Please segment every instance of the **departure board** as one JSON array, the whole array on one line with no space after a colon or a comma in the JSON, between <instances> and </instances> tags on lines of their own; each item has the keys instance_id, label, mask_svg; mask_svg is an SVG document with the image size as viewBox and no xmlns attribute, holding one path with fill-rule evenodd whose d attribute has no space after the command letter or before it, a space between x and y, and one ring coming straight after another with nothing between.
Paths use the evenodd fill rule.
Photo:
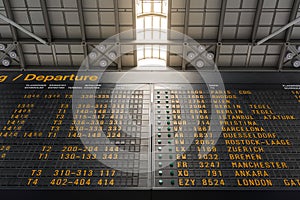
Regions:
<instances>
[{"instance_id":1,"label":"departure board","mask_svg":"<svg viewBox=\"0 0 300 200\"><path fill-rule=\"evenodd\" d=\"M227 85L225 92L216 90L212 91L212 96L199 86L193 90L182 90L178 89L166 91L159 88L155 91L157 100L155 104L157 109L169 107L170 112L165 112L162 123L160 114L156 114L156 124L165 123L169 129L156 136L156 148L167 144L169 153L157 153L155 158L157 170L155 174L155 187L185 187L230 189L235 188L275 188L279 189L299 187L299 121L299 90L286 90L280 85L235 85ZM211 106L215 106L217 112L222 114L217 121L222 121L222 132L216 140L216 133L212 132L210 128ZM194 119L199 120L195 127L189 127L188 124ZM164 162L169 163L167 167L159 169ZM227 97L224 103L219 100L223 95ZM180 109L178 98L184 99ZM159 96L164 96L164 100L158 100ZM177 159L172 163L173 157ZM210 101L217 103L212 105ZM186 143L191 143L187 147Z\"/></svg>"},{"instance_id":2,"label":"departure board","mask_svg":"<svg viewBox=\"0 0 300 200\"><path fill-rule=\"evenodd\" d=\"M75 72L38 72L15 73L3 72L0 76L0 111L0 189L65 190L153 189L242 190L263 189L298 190L300 186L300 87L296 84L287 85L280 83L255 83L251 84L225 83L225 90L221 90L216 84L160 84L156 83L124 84L98 83L98 77L90 75L78 77ZM73 81L83 81L82 87L76 87ZM86 85L84 81L90 81Z\"/></svg>"}]
</instances>

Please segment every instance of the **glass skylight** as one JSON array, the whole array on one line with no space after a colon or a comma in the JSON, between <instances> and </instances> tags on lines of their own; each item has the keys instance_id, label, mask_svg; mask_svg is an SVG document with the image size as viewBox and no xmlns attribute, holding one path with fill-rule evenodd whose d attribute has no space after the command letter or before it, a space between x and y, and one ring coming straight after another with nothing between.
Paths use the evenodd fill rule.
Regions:
<instances>
[{"instance_id":1,"label":"glass skylight","mask_svg":"<svg viewBox=\"0 0 300 200\"><path fill-rule=\"evenodd\" d=\"M137 35L137 40L144 41L160 41L167 40L167 33L168 25L167 21L168 17L168 0L137 0L136 6L137 14L137 21L136 25ZM167 50L167 45L137 45L137 52L138 66L144 66L148 64L149 66L153 65L157 65L159 63L160 66L166 66L167 53L166 48Z\"/></svg>"}]
</instances>

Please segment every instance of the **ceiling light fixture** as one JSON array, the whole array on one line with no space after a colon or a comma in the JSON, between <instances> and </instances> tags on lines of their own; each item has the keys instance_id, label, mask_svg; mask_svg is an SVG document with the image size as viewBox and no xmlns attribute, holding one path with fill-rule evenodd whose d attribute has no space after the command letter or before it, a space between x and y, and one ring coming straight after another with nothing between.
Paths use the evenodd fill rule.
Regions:
<instances>
[{"instance_id":1,"label":"ceiling light fixture","mask_svg":"<svg viewBox=\"0 0 300 200\"><path fill-rule=\"evenodd\" d=\"M9 58L15 59L19 56L17 55L16 51L11 51L7 54L11 57Z\"/></svg>"},{"instance_id":2,"label":"ceiling light fixture","mask_svg":"<svg viewBox=\"0 0 300 200\"><path fill-rule=\"evenodd\" d=\"M199 68L203 68L205 65L205 64L203 60L199 60L196 62L196 66Z\"/></svg>"},{"instance_id":3,"label":"ceiling light fixture","mask_svg":"<svg viewBox=\"0 0 300 200\"><path fill-rule=\"evenodd\" d=\"M9 67L11 65L11 61L10 58L7 57L2 60L2 65L5 67Z\"/></svg>"},{"instance_id":4,"label":"ceiling light fixture","mask_svg":"<svg viewBox=\"0 0 300 200\"><path fill-rule=\"evenodd\" d=\"M286 59L289 60L293 59L294 55L295 54L289 51L286 53Z\"/></svg>"},{"instance_id":5,"label":"ceiling light fixture","mask_svg":"<svg viewBox=\"0 0 300 200\"><path fill-rule=\"evenodd\" d=\"M113 51L109 53L108 56L111 60L115 60L117 57L117 53Z\"/></svg>"},{"instance_id":6,"label":"ceiling light fixture","mask_svg":"<svg viewBox=\"0 0 300 200\"><path fill-rule=\"evenodd\" d=\"M95 47L101 52L104 52L106 50L106 46L104 45L99 45Z\"/></svg>"},{"instance_id":7,"label":"ceiling light fixture","mask_svg":"<svg viewBox=\"0 0 300 200\"><path fill-rule=\"evenodd\" d=\"M89 55L90 60L91 59L94 59L99 55L95 52L91 52Z\"/></svg>"},{"instance_id":8,"label":"ceiling light fixture","mask_svg":"<svg viewBox=\"0 0 300 200\"><path fill-rule=\"evenodd\" d=\"M203 52L207 49L203 46L201 44L198 48L198 51L202 53Z\"/></svg>"},{"instance_id":9,"label":"ceiling light fixture","mask_svg":"<svg viewBox=\"0 0 300 200\"><path fill-rule=\"evenodd\" d=\"M212 52L208 52L206 56L208 60L213 60L215 58L215 54Z\"/></svg>"},{"instance_id":10,"label":"ceiling light fixture","mask_svg":"<svg viewBox=\"0 0 300 200\"><path fill-rule=\"evenodd\" d=\"M104 67L103 68L108 66L108 64L107 60L101 60L100 63L100 67Z\"/></svg>"},{"instance_id":11,"label":"ceiling light fixture","mask_svg":"<svg viewBox=\"0 0 300 200\"><path fill-rule=\"evenodd\" d=\"M187 55L187 57L191 60L195 58L196 56L197 55L193 52L188 52Z\"/></svg>"},{"instance_id":12,"label":"ceiling light fixture","mask_svg":"<svg viewBox=\"0 0 300 200\"><path fill-rule=\"evenodd\" d=\"M295 58L292 62L293 67L295 68L299 68L300 66L300 60L296 59Z\"/></svg>"},{"instance_id":13,"label":"ceiling light fixture","mask_svg":"<svg viewBox=\"0 0 300 200\"><path fill-rule=\"evenodd\" d=\"M0 44L0 51L5 51L5 50L7 47L8 46L4 44Z\"/></svg>"}]
</instances>

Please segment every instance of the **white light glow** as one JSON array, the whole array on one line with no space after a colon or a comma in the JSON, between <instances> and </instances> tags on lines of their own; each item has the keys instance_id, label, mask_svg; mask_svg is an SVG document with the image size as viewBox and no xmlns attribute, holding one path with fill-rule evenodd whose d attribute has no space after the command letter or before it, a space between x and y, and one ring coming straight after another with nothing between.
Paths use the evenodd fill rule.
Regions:
<instances>
[{"instance_id":1,"label":"white light glow","mask_svg":"<svg viewBox=\"0 0 300 200\"><path fill-rule=\"evenodd\" d=\"M165 62L165 61L160 59L156 59L150 58L152 59L144 59L139 61L139 67L150 67L148 68L152 67L150 68L155 67L166 67Z\"/></svg>"},{"instance_id":2,"label":"white light glow","mask_svg":"<svg viewBox=\"0 0 300 200\"><path fill-rule=\"evenodd\" d=\"M137 33L137 40L144 41L161 41L167 39L167 31L162 32L163 30L167 30L168 28L167 20L168 16L168 0L137 0L136 8L137 12L137 21L136 25ZM166 66L167 52L167 47L163 45L137 45L137 52L138 66L146 66L145 62L152 63L151 59L155 60L152 65L157 65L157 60L162 60L159 62L159 66ZM153 31L148 31L152 29L156 29ZM142 30L147 30L145 32Z\"/></svg>"}]
</instances>

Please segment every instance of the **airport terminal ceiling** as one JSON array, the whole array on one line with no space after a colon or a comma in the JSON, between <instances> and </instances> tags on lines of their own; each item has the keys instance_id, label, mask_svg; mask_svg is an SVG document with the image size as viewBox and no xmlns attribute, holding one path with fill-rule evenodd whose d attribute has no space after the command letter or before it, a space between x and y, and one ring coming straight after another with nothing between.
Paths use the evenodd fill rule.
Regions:
<instances>
[{"instance_id":1,"label":"airport terminal ceiling","mask_svg":"<svg viewBox=\"0 0 300 200\"><path fill-rule=\"evenodd\" d=\"M298 71L293 65L293 60L286 57L289 48L294 49L292 57L297 57L300 33L299 23L293 26L261 45L255 46L257 42L298 17L299 0L169 0L162 0L156 2L166 4L167 8L163 11L168 21L164 23L168 29L180 32L189 36L194 39L215 55L215 62L220 70L261 71ZM0 20L0 44L10 45L15 44L18 58L12 60L10 69L33 69L42 70L46 69L69 70L78 68L86 56L91 52L94 47L111 36L127 30L136 29L137 23L138 5L143 0L53 0L49 1L31 0L0 0L0 13L6 16L36 35L48 42L48 46L43 45L17 29ZM136 51L124 55L110 66L110 70L124 71L135 68L138 64L138 55ZM168 66L180 70L193 70L189 63L184 61L180 56L168 52L163 58ZM136 39L136 34L132 33L131 41Z\"/></svg>"}]
</instances>

